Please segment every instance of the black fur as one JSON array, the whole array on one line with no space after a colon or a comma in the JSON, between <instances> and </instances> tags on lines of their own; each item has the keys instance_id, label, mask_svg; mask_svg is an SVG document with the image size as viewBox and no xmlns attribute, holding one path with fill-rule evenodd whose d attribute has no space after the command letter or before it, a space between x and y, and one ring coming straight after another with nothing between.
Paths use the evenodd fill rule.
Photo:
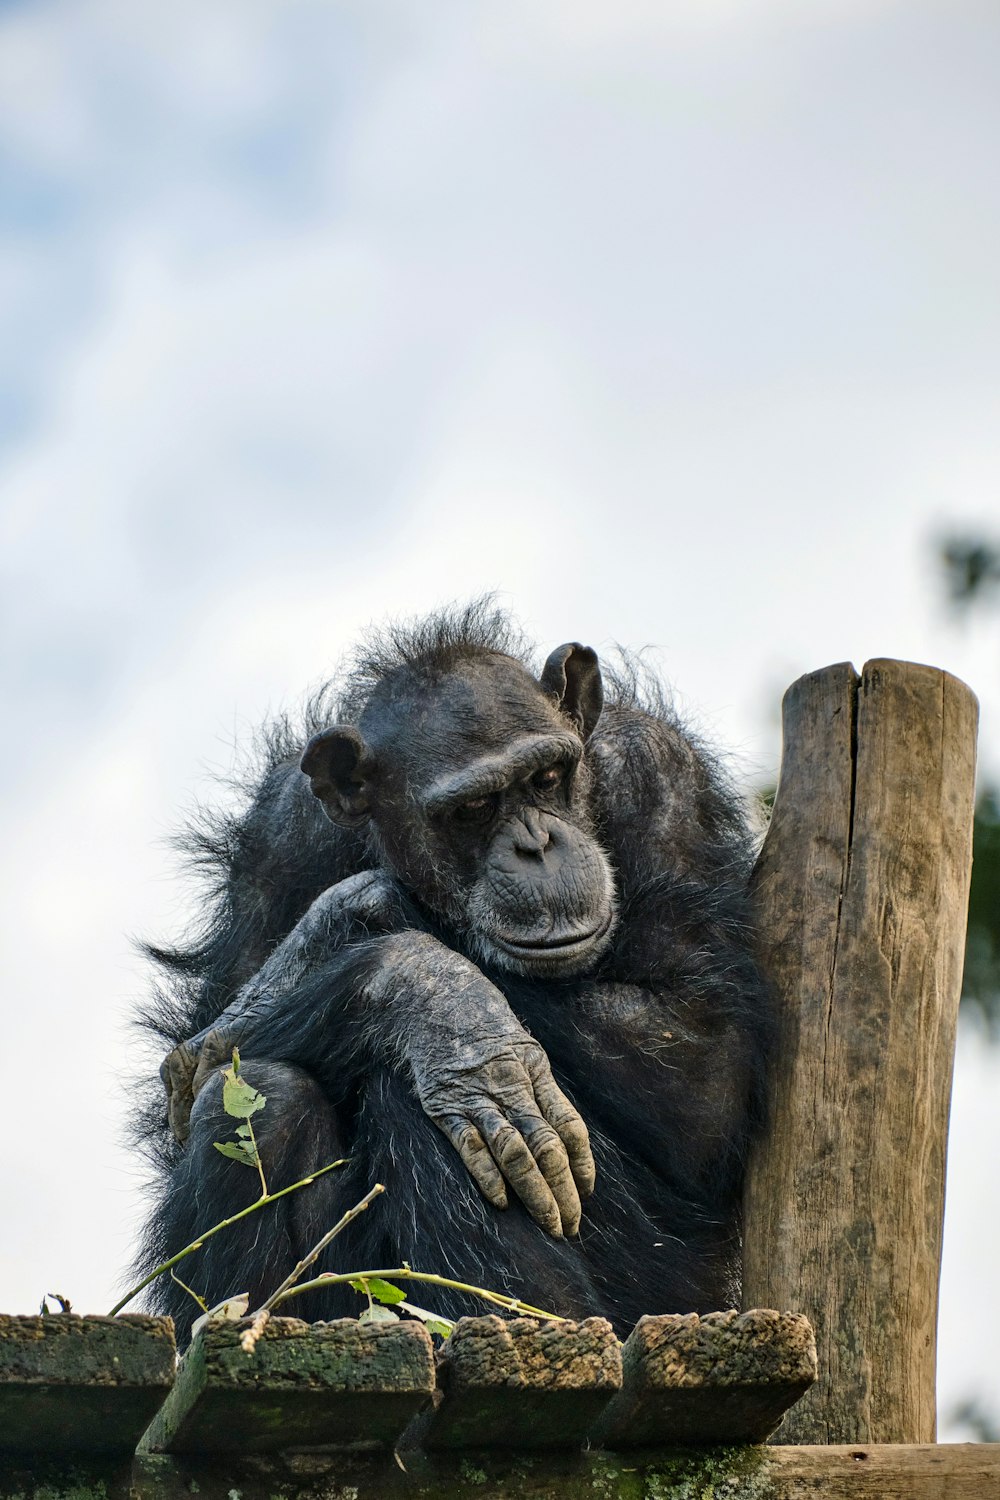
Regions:
<instances>
[{"instance_id":1,"label":"black fur","mask_svg":"<svg viewBox=\"0 0 1000 1500\"><path fill-rule=\"evenodd\" d=\"M624 1332L644 1312L709 1310L738 1302L740 1188L748 1144L760 1125L771 1021L764 987L753 960L746 891L753 841L741 804L705 749L682 729L661 691L629 665L605 676L606 706L584 754L582 817L611 861L620 906L614 941L589 973L534 980L492 963L416 889L403 892L404 924L471 956L547 1054L556 1079L588 1125L598 1175L577 1238L554 1239L537 1226L513 1196L505 1213L485 1202L454 1148L423 1111L406 1065L371 1050L373 1020L359 1000L379 965L379 940L359 930L246 1034L243 1071L269 1098L257 1132L272 1189L341 1154L352 1164L218 1236L181 1269L209 1303L241 1290L261 1301L319 1236L377 1180L388 1191L335 1242L320 1264L337 1271L410 1265L490 1287L569 1315L605 1314ZM204 929L183 947L148 949L164 977L142 1023L171 1048L209 1027L324 890L385 862L384 838L374 825L351 830L331 825L298 766L304 741L333 721L355 726L401 690L433 692L460 666L510 658L530 668L530 652L505 617L482 604L380 635L363 650L338 691L327 688L311 702L299 727L282 720L263 734L260 770L246 781L246 807L236 814L202 818L186 837L186 848L211 885ZM189 1140L179 1146L166 1129L162 1092L152 1097L140 1133L157 1169L160 1190L141 1251L144 1271L257 1196L257 1176L213 1151L212 1142L233 1134L216 1090L206 1086L195 1102ZM288 1311L314 1319L358 1311L355 1293L325 1292L288 1304ZM150 1304L174 1315L183 1337L195 1306L168 1278L153 1286ZM484 1309L461 1295L412 1293L450 1316Z\"/></svg>"}]
</instances>

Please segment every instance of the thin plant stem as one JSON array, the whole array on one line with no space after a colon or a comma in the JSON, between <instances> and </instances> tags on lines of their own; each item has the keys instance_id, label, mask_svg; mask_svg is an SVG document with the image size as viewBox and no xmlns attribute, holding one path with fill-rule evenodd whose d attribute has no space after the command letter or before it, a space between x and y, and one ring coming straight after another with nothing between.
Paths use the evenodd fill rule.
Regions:
<instances>
[{"instance_id":1,"label":"thin plant stem","mask_svg":"<svg viewBox=\"0 0 1000 1500\"><path fill-rule=\"evenodd\" d=\"M251 1119L248 1117L245 1122L248 1128L249 1137L253 1147L255 1161L258 1171L262 1188L262 1199L269 1196L267 1183L258 1146L253 1128Z\"/></svg>"},{"instance_id":2,"label":"thin plant stem","mask_svg":"<svg viewBox=\"0 0 1000 1500\"><path fill-rule=\"evenodd\" d=\"M347 1211L335 1225L329 1230L294 1268L280 1285L261 1305L259 1312L271 1311L276 1304L326 1248L349 1223L367 1209L377 1196L385 1191L385 1186L377 1182L364 1198Z\"/></svg>"},{"instance_id":3,"label":"thin plant stem","mask_svg":"<svg viewBox=\"0 0 1000 1500\"><path fill-rule=\"evenodd\" d=\"M158 1266L125 1294L112 1308L107 1316L115 1316L141 1291L159 1276L169 1271L187 1256L199 1250L206 1240L249 1215L293 1192L310 1185L318 1178L328 1172L347 1163L348 1158L341 1158L327 1165L288 1187L266 1195L258 1199L246 1208L209 1228L172 1257Z\"/></svg>"},{"instance_id":4,"label":"thin plant stem","mask_svg":"<svg viewBox=\"0 0 1000 1500\"><path fill-rule=\"evenodd\" d=\"M172 1269L169 1273L171 1279L187 1293L196 1302L203 1313L207 1313L209 1309L206 1301L195 1291L177 1276Z\"/></svg>"},{"instance_id":5,"label":"thin plant stem","mask_svg":"<svg viewBox=\"0 0 1000 1500\"><path fill-rule=\"evenodd\" d=\"M366 1282L370 1279L403 1280L416 1281L466 1293L522 1315L542 1318L549 1321L566 1321L562 1317L503 1294L431 1273L419 1273L407 1267L385 1269L370 1269L337 1274L325 1274L312 1280L295 1285L269 1299L272 1308L294 1297L309 1291L356 1281Z\"/></svg>"}]
</instances>

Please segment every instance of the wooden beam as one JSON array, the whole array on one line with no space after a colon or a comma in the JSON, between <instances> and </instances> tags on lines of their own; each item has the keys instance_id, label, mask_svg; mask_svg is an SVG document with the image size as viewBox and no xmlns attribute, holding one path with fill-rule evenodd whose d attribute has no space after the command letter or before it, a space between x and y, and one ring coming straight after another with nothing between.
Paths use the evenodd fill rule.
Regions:
<instances>
[{"instance_id":1,"label":"wooden beam","mask_svg":"<svg viewBox=\"0 0 1000 1500\"><path fill-rule=\"evenodd\" d=\"M320 1500L350 1496L352 1500L507 1500L519 1495L538 1500L687 1500L694 1496L730 1500L906 1500L993 1500L1000 1491L1000 1445L851 1446L609 1451L468 1450L432 1453L401 1450L396 1456L306 1451L271 1454L140 1454L129 1465L80 1455L71 1462L14 1455L0 1457L0 1500L190 1500L194 1494L204 1500L255 1500Z\"/></svg>"},{"instance_id":2,"label":"wooden beam","mask_svg":"<svg viewBox=\"0 0 1000 1500\"><path fill-rule=\"evenodd\" d=\"M744 1306L790 1307L808 1315L816 1331L820 1379L783 1422L776 1441L835 1443L930 1442L935 1436L935 1347L948 1111L970 874L977 707L972 693L959 680L930 667L880 660L867 663L860 678L846 663L800 678L784 697L784 757L773 818L753 879L764 963L774 982L780 1009L780 1042L771 1085L771 1126L749 1169L745 1203Z\"/></svg>"},{"instance_id":3,"label":"wooden beam","mask_svg":"<svg viewBox=\"0 0 1000 1500\"><path fill-rule=\"evenodd\" d=\"M347 1445L368 1450L392 1446L435 1389L432 1342L423 1324L414 1321L361 1323L350 1318L311 1325L295 1318L273 1318L250 1355L241 1347L241 1328L231 1322L212 1320L198 1333L179 1366L176 1381L143 1437L142 1448L152 1453L265 1453L292 1447Z\"/></svg>"},{"instance_id":4,"label":"wooden beam","mask_svg":"<svg viewBox=\"0 0 1000 1500\"><path fill-rule=\"evenodd\" d=\"M127 1314L116 1318L59 1313L41 1316L0 1315L0 1452L20 1451L73 1453L132 1452L147 1425L171 1389L175 1373L176 1349L173 1325L169 1318Z\"/></svg>"},{"instance_id":5,"label":"wooden beam","mask_svg":"<svg viewBox=\"0 0 1000 1500\"><path fill-rule=\"evenodd\" d=\"M771 1447L767 1451L767 1472L776 1500L813 1500L820 1494L827 1500L987 1500L1000 1494L1000 1444L928 1444L914 1445L851 1445Z\"/></svg>"},{"instance_id":6,"label":"wooden beam","mask_svg":"<svg viewBox=\"0 0 1000 1500\"><path fill-rule=\"evenodd\" d=\"M592 1425L622 1383L622 1350L609 1322L597 1317L575 1322L541 1322L527 1318L503 1319L495 1315L461 1319L439 1353L434 1408L414 1423L402 1439L402 1446L421 1446L431 1450L494 1447L529 1449L581 1448Z\"/></svg>"},{"instance_id":7,"label":"wooden beam","mask_svg":"<svg viewBox=\"0 0 1000 1500\"><path fill-rule=\"evenodd\" d=\"M817 1365L813 1330L804 1316L770 1311L729 1312L642 1317L622 1348L622 1387L604 1409L589 1435L592 1443L617 1450L652 1446L761 1443L778 1425L784 1412L815 1382Z\"/></svg>"}]
</instances>

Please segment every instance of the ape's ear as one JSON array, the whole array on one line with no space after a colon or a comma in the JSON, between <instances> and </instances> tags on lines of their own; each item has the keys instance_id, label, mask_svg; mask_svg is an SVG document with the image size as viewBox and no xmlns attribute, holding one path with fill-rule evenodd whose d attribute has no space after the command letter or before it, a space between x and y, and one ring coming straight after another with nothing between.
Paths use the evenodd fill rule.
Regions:
<instances>
[{"instance_id":1,"label":"ape's ear","mask_svg":"<svg viewBox=\"0 0 1000 1500\"><path fill-rule=\"evenodd\" d=\"M584 740L588 738L597 724L603 705L603 688L597 655L592 649L574 641L560 646L549 655L540 678L542 689L555 698L559 706L574 722Z\"/></svg>"},{"instance_id":2,"label":"ape's ear","mask_svg":"<svg viewBox=\"0 0 1000 1500\"><path fill-rule=\"evenodd\" d=\"M335 726L311 737L300 762L301 769L310 777L312 791L320 800L328 817L337 825L348 828L361 827L370 815L370 786L373 767L371 753L358 731L350 726Z\"/></svg>"}]
</instances>

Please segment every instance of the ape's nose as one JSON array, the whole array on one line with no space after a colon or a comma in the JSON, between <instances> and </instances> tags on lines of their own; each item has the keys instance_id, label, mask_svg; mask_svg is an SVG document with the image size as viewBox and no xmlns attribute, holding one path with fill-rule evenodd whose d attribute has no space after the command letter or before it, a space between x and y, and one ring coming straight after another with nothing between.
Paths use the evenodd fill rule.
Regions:
<instances>
[{"instance_id":1,"label":"ape's nose","mask_svg":"<svg viewBox=\"0 0 1000 1500\"><path fill-rule=\"evenodd\" d=\"M546 852L552 842L552 834L537 809L525 808L512 834L512 845L515 852L523 858L531 860L543 860Z\"/></svg>"}]
</instances>

